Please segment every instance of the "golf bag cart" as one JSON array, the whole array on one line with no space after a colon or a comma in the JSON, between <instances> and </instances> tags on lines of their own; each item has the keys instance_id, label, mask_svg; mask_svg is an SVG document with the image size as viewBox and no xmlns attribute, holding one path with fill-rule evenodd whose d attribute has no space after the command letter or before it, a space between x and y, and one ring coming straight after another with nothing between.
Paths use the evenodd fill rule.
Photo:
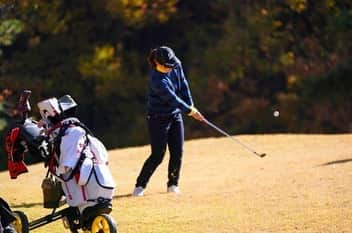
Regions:
<instances>
[{"instance_id":1,"label":"golf bag cart","mask_svg":"<svg viewBox=\"0 0 352 233\"><path fill-rule=\"evenodd\" d=\"M85 233L117 233L117 226L113 218L109 215L112 210L112 193L109 198L103 197L97 197L92 200L95 204L80 210L78 207L69 205L65 208L59 208L69 203L60 183L65 182L50 169L54 154L54 144L46 134L44 128L38 126L37 122L28 117L28 114L31 109L29 99L31 91L26 90L22 92L18 104L17 111L21 116L21 120L14 125L7 134L5 146L8 159L8 167L11 179L16 179L18 175L28 172L27 168L24 162L24 156L26 152L30 152L32 156L39 158L43 161L48 171L42 183L43 199L43 208L53 209L51 214L29 222L25 213L21 211L13 211L16 219L12 224L18 233L27 233L32 230L43 226L59 219L63 219L64 227L74 233L78 233L80 229ZM112 190L115 187L104 187L98 176L99 168L95 168L95 164L92 166L86 186L88 187L91 182L95 182L92 187L101 187Z\"/></svg>"}]
</instances>

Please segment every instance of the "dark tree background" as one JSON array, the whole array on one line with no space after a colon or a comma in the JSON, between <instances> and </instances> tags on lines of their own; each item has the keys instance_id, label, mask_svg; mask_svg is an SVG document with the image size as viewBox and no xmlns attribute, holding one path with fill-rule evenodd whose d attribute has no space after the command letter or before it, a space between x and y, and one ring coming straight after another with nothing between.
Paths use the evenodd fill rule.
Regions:
<instances>
[{"instance_id":1,"label":"dark tree background","mask_svg":"<svg viewBox=\"0 0 352 233\"><path fill-rule=\"evenodd\" d=\"M0 129L2 136L14 120L13 111L20 92L24 89L32 90L31 104L33 117L38 118L36 103L44 98L69 94L79 103L79 117L111 148L139 145L148 143L145 120L148 68L146 57L152 47L165 44L171 46L183 62L196 105L205 116L233 134L289 132L296 133L348 133L352 131L352 60L351 56L352 42L352 4L350 0L186 0L74 0L0 0ZM216 132L201 124L186 117L186 138L214 136ZM280 118L272 117L275 110L280 110ZM6 154L0 160L6 161ZM3 168L7 162L0 162Z\"/></svg>"}]
</instances>

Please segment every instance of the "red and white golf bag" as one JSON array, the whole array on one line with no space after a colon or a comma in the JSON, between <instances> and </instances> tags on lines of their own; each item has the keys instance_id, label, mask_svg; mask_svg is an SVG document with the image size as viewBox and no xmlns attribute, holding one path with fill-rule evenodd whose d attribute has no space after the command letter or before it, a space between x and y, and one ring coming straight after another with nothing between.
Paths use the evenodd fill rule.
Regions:
<instances>
[{"instance_id":1,"label":"red and white golf bag","mask_svg":"<svg viewBox=\"0 0 352 233\"><path fill-rule=\"evenodd\" d=\"M71 206L78 207L81 212L87 207L92 206L104 202L111 202L116 184L115 183L109 168L108 153L105 147L100 140L88 133L89 131L84 125L74 118L64 121L64 126L61 127L55 140L56 154L56 167L53 172L58 176L62 183L62 188L65 194L67 203Z\"/></svg>"}]
</instances>

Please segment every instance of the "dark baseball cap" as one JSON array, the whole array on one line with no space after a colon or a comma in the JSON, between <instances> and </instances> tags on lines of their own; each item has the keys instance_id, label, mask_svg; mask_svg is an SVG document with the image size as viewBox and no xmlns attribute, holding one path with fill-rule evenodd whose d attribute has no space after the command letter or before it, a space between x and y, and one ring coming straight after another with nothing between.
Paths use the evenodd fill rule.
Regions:
<instances>
[{"instance_id":1,"label":"dark baseball cap","mask_svg":"<svg viewBox=\"0 0 352 233\"><path fill-rule=\"evenodd\" d=\"M162 65L166 66L167 67L172 68L181 63L180 62L180 61L176 56L174 52L170 47L166 46L161 46L157 48L156 49L155 56L155 60Z\"/></svg>"}]
</instances>

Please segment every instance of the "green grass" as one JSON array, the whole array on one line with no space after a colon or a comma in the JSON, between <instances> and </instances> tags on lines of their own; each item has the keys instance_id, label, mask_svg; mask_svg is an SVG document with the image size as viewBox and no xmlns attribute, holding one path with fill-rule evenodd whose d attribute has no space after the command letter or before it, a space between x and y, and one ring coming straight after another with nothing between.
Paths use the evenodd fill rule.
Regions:
<instances>
[{"instance_id":1,"label":"green grass","mask_svg":"<svg viewBox=\"0 0 352 233\"><path fill-rule=\"evenodd\" d=\"M313 233L331 233L352 232L352 146L352 135L242 135L237 138L260 152L267 152L267 156L261 160L227 138L211 138L186 142L184 159L180 183L181 195L166 194L166 176L168 155L151 179L144 197L134 198L130 196L135 180L144 161L149 154L149 146L122 149L110 151L112 171L118 185L113 201L114 209L112 215L118 224L120 233L177 233L181 232L204 233L231 233L235 232L246 233L294 233L298 232ZM0 173L0 196L9 201L13 209L24 211L31 220L49 214L51 210L42 208L41 181L46 172L42 164L29 167L30 172L22 175L15 180L10 180L7 172ZM70 232L63 228L61 220L32 231L40 233L55 233Z\"/></svg>"}]
</instances>

